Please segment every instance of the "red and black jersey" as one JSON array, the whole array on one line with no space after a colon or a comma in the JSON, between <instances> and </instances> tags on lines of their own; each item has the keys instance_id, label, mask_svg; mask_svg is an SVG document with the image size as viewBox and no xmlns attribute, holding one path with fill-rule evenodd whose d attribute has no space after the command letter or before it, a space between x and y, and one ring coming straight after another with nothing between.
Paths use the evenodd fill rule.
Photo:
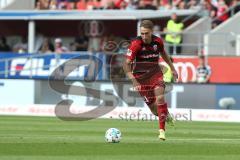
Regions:
<instances>
[{"instance_id":1,"label":"red and black jersey","mask_svg":"<svg viewBox=\"0 0 240 160\"><path fill-rule=\"evenodd\" d=\"M129 47L126 55L129 60L133 62L133 73L144 73L150 71L150 70L159 69L159 64L158 66L160 56L160 52L162 54L166 54L164 49L164 45L162 39L156 36L152 35L152 42L149 44L144 43L141 37L140 36L131 41L131 43Z\"/></svg>"}]
</instances>

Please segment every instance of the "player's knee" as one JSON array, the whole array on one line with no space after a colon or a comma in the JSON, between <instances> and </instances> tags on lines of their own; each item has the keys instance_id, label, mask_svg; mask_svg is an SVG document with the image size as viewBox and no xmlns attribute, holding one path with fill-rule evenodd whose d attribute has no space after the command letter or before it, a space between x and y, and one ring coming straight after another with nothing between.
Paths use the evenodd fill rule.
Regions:
<instances>
[{"instance_id":1,"label":"player's knee","mask_svg":"<svg viewBox=\"0 0 240 160\"><path fill-rule=\"evenodd\" d=\"M153 115L158 116L158 113L156 108L152 108L154 109L150 109Z\"/></svg>"},{"instance_id":2,"label":"player's knee","mask_svg":"<svg viewBox=\"0 0 240 160\"><path fill-rule=\"evenodd\" d=\"M154 111L151 111L153 115L158 116L158 114L156 110L152 110Z\"/></svg>"},{"instance_id":3,"label":"player's knee","mask_svg":"<svg viewBox=\"0 0 240 160\"><path fill-rule=\"evenodd\" d=\"M149 106L149 107L153 115L157 116L158 115L157 110L157 108L155 104L154 103L150 105Z\"/></svg>"},{"instance_id":4,"label":"player's knee","mask_svg":"<svg viewBox=\"0 0 240 160\"><path fill-rule=\"evenodd\" d=\"M156 99L157 103L157 104L161 104L165 103L165 100L163 95L159 95L159 97L158 95Z\"/></svg>"}]
</instances>

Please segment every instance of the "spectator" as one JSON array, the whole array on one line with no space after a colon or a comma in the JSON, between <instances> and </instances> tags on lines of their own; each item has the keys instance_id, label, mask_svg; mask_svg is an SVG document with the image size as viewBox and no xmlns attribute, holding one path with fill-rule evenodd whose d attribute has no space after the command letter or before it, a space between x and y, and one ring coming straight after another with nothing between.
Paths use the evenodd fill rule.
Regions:
<instances>
[{"instance_id":1,"label":"spectator","mask_svg":"<svg viewBox=\"0 0 240 160\"><path fill-rule=\"evenodd\" d=\"M136 0L129 0L127 7L126 5L126 10L133 10L137 9L138 3L138 1Z\"/></svg>"},{"instance_id":2,"label":"spectator","mask_svg":"<svg viewBox=\"0 0 240 160\"><path fill-rule=\"evenodd\" d=\"M86 10L87 9L86 0L79 0L76 5L76 8L79 10Z\"/></svg>"},{"instance_id":3,"label":"spectator","mask_svg":"<svg viewBox=\"0 0 240 160\"><path fill-rule=\"evenodd\" d=\"M49 9L49 0L39 0L37 1L36 2L36 9L41 9L42 10Z\"/></svg>"},{"instance_id":4,"label":"spectator","mask_svg":"<svg viewBox=\"0 0 240 160\"><path fill-rule=\"evenodd\" d=\"M38 1L36 1L35 8L37 10L41 10L41 3Z\"/></svg>"},{"instance_id":5,"label":"spectator","mask_svg":"<svg viewBox=\"0 0 240 160\"><path fill-rule=\"evenodd\" d=\"M56 10L57 8L57 0L51 0L49 4L49 9L52 10Z\"/></svg>"},{"instance_id":6,"label":"spectator","mask_svg":"<svg viewBox=\"0 0 240 160\"><path fill-rule=\"evenodd\" d=\"M217 24L219 24L227 20L228 18L228 13L225 12L228 10L228 6L226 4L224 0L220 0L218 1L217 12Z\"/></svg>"},{"instance_id":7,"label":"spectator","mask_svg":"<svg viewBox=\"0 0 240 160\"><path fill-rule=\"evenodd\" d=\"M210 79L211 74L211 70L210 65L209 67L206 63L206 60L204 56L202 54L199 58L199 64L196 70L197 77L196 82L199 83L208 83Z\"/></svg>"},{"instance_id":8,"label":"spectator","mask_svg":"<svg viewBox=\"0 0 240 160\"><path fill-rule=\"evenodd\" d=\"M181 1L182 0L172 0L172 8L170 9L179 9L177 8L179 4Z\"/></svg>"},{"instance_id":9,"label":"spectator","mask_svg":"<svg viewBox=\"0 0 240 160\"><path fill-rule=\"evenodd\" d=\"M183 29L184 25L184 24L178 21L178 17L177 17L176 13L173 13L170 20L167 23L166 33L167 32L165 39L166 41L169 45L169 53L172 54L180 54L181 52L181 46L180 46L182 41L182 37L181 33Z\"/></svg>"},{"instance_id":10,"label":"spectator","mask_svg":"<svg viewBox=\"0 0 240 160\"><path fill-rule=\"evenodd\" d=\"M153 1L152 0L148 1L144 0L140 0L138 9L154 10L158 9L156 8L158 7L153 5Z\"/></svg>"},{"instance_id":11,"label":"spectator","mask_svg":"<svg viewBox=\"0 0 240 160\"><path fill-rule=\"evenodd\" d=\"M187 9L187 7L185 1L181 1L178 6L178 9L183 10L183 9Z\"/></svg>"},{"instance_id":12,"label":"spectator","mask_svg":"<svg viewBox=\"0 0 240 160\"><path fill-rule=\"evenodd\" d=\"M100 8L100 2L97 0L88 0L86 4L86 8L89 10L98 9Z\"/></svg>"},{"instance_id":13,"label":"spectator","mask_svg":"<svg viewBox=\"0 0 240 160\"><path fill-rule=\"evenodd\" d=\"M78 0L67 0L66 5L68 10L71 10L76 9L76 4Z\"/></svg>"},{"instance_id":14,"label":"spectator","mask_svg":"<svg viewBox=\"0 0 240 160\"><path fill-rule=\"evenodd\" d=\"M54 46L53 45L48 38L45 38L42 45L41 46L39 50L40 53L49 53L54 52Z\"/></svg>"},{"instance_id":15,"label":"spectator","mask_svg":"<svg viewBox=\"0 0 240 160\"><path fill-rule=\"evenodd\" d=\"M63 10L67 9L68 4L67 0L57 0L58 2L57 1L58 5L58 9Z\"/></svg>"},{"instance_id":16,"label":"spectator","mask_svg":"<svg viewBox=\"0 0 240 160\"><path fill-rule=\"evenodd\" d=\"M10 46L7 44L7 41L5 37L3 35L0 39L0 52L3 51L10 52L11 50Z\"/></svg>"},{"instance_id":17,"label":"spectator","mask_svg":"<svg viewBox=\"0 0 240 160\"><path fill-rule=\"evenodd\" d=\"M115 4L117 7L118 8L121 10L125 10L126 9L128 4L127 1L128 0L123 0L119 5L118 7L117 4Z\"/></svg>"},{"instance_id":18,"label":"spectator","mask_svg":"<svg viewBox=\"0 0 240 160\"><path fill-rule=\"evenodd\" d=\"M113 2L113 0L101 0L100 5L103 9L107 9L110 3L111 5Z\"/></svg>"},{"instance_id":19,"label":"spectator","mask_svg":"<svg viewBox=\"0 0 240 160\"><path fill-rule=\"evenodd\" d=\"M116 4L112 1L109 1L107 4L106 8L103 9L111 9L109 10L114 9L119 9L114 5Z\"/></svg>"},{"instance_id":20,"label":"spectator","mask_svg":"<svg viewBox=\"0 0 240 160\"><path fill-rule=\"evenodd\" d=\"M64 46L63 47L62 40L63 39L57 38L55 40L55 53L62 53L70 51Z\"/></svg>"},{"instance_id":21,"label":"spectator","mask_svg":"<svg viewBox=\"0 0 240 160\"><path fill-rule=\"evenodd\" d=\"M20 53L26 53L28 50L28 44L27 39L28 38L22 37L20 42L19 42L13 46L13 52Z\"/></svg>"},{"instance_id":22,"label":"spectator","mask_svg":"<svg viewBox=\"0 0 240 160\"><path fill-rule=\"evenodd\" d=\"M210 3L206 0L201 0L199 4L200 4L201 8L202 12L203 10L203 15L205 16L209 16L212 9L211 3Z\"/></svg>"},{"instance_id":23,"label":"spectator","mask_svg":"<svg viewBox=\"0 0 240 160\"><path fill-rule=\"evenodd\" d=\"M158 9L163 10L168 10L172 8L171 4L169 3L167 2L169 1L164 0L160 0Z\"/></svg>"},{"instance_id":24,"label":"spectator","mask_svg":"<svg viewBox=\"0 0 240 160\"><path fill-rule=\"evenodd\" d=\"M197 0L190 0L187 4L187 8L190 9L200 9L200 5L198 4Z\"/></svg>"},{"instance_id":25,"label":"spectator","mask_svg":"<svg viewBox=\"0 0 240 160\"><path fill-rule=\"evenodd\" d=\"M234 0L230 3L230 7L235 7L234 11L234 15L235 14L240 11L240 5L237 4L240 4L239 0ZM238 5L238 6L237 7L237 5Z\"/></svg>"},{"instance_id":26,"label":"spectator","mask_svg":"<svg viewBox=\"0 0 240 160\"><path fill-rule=\"evenodd\" d=\"M76 37L74 42L75 50L78 51L87 51L88 49L88 44L89 38L87 36L83 35L84 36Z\"/></svg>"},{"instance_id":27,"label":"spectator","mask_svg":"<svg viewBox=\"0 0 240 160\"><path fill-rule=\"evenodd\" d=\"M137 10L138 9L146 9L146 4L145 6L144 0L140 0L138 6Z\"/></svg>"}]
</instances>

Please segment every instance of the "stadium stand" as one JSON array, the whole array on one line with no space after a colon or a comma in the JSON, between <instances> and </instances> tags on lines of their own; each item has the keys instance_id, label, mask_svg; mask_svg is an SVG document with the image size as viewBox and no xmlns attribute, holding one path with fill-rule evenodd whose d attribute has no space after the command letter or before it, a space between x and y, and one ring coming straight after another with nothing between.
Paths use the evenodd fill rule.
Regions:
<instances>
[{"instance_id":1,"label":"stadium stand","mask_svg":"<svg viewBox=\"0 0 240 160\"><path fill-rule=\"evenodd\" d=\"M7 9L14 9L18 10L19 8L23 9L42 10L49 10L50 12L58 10L62 11L67 10L72 12L79 11L94 11L92 12L88 12L88 18L86 19L91 19L90 14L93 16L98 15L99 11L94 15L95 11L112 10L114 8L115 12L107 12L110 13L116 13L116 15L120 15L120 13L116 12L118 10L134 11L139 10L150 10L169 11L174 12L175 10L179 10L178 14L180 14L187 10L193 10L197 11L196 15L192 14L191 16L187 17L181 17L182 22L184 23L183 40L181 44L182 48L182 54L188 55L189 54L198 54L205 50L203 46L204 40L204 35L212 29L208 27L210 22L213 28L225 21L231 16L239 11L240 6L237 0L227 1L226 4L224 0L215 1L204 0L198 1L194 0L186 1L179 0L175 1L159 0L143 0L139 1L133 0L47 0L25 1L25 3L20 4L19 1L7 1L1 0L2 8L6 10ZM107 38L105 37L107 36L96 39L95 37L94 41L96 45L87 47L84 48L87 50L92 50L94 47L93 51L101 51L102 46ZM62 37L63 41L70 51L76 51L76 46L77 44L74 39L79 38L77 37L71 38L67 40L66 37ZM160 29L159 35L165 36L166 19L168 16L164 16L165 20L161 19L156 21L157 25ZM33 50L33 46L30 52L37 52L42 42L42 38L35 40L38 44ZM118 39L130 39L132 36L125 36L113 35ZM88 36L84 38L84 37L84 34L79 37L80 39L85 38L86 43L91 44L86 41L92 41L92 38ZM46 38L50 38L50 41L54 41L55 38L60 37L57 35L54 37L50 37L46 34ZM10 45L12 49L15 44L10 40ZM209 15L211 22L206 20ZM201 25L206 26L201 29ZM24 37L18 39L26 38L26 34ZM170 46L166 43L167 48ZM200 19L202 16L204 20ZM46 19L50 19L47 16ZM6 38L8 42L8 37L6 37ZM115 17L113 18L120 19ZM22 5L26 5L23 7ZM176 53L175 51L172 53ZM124 14L127 15L128 13ZM193 24L191 23L196 22ZM18 43L20 42L13 42Z\"/></svg>"}]
</instances>

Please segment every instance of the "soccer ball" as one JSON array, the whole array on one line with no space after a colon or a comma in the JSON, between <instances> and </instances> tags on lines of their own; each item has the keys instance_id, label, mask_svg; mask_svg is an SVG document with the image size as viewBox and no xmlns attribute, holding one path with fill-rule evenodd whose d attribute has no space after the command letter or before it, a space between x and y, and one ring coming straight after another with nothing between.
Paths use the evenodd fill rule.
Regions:
<instances>
[{"instance_id":1,"label":"soccer ball","mask_svg":"<svg viewBox=\"0 0 240 160\"><path fill-rule=\"evenodd\" d=\"M119 129L115 128L111 128L107 130L105 134L105 141L109 143L119 143L121 139L121 133Z\"/></svg>"}]
</instances>

